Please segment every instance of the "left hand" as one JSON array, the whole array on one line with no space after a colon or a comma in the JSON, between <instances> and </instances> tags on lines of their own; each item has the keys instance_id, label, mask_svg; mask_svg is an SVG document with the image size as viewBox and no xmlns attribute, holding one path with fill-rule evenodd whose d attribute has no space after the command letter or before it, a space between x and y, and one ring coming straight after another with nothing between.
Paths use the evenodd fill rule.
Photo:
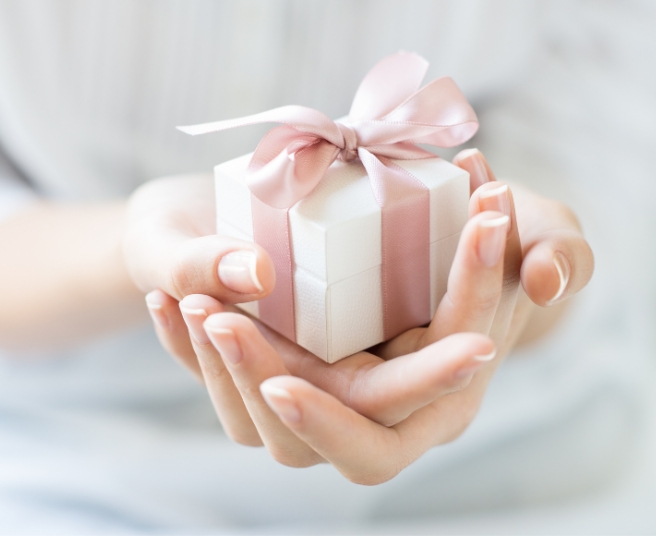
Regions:
<instances>
[{"instance_id":1,"label":"left hand","mask_svg":"<svg viewBox=\"0 0 656 536\"><path fill-rule=\"evenodd\" d=\"M264 444L278 462L298 468L328 461L350 480L368 485L387 481L431 447L453 440L463 432L476 415L488 383L499 362L525 330L538 307L565 300L586 285L592 273L592 255L571 212L558 203L519 189L517 211L510 188L494 180L481 153L469 151L460 154L453 162L468 170L472 176L471 219L464 228L449 278L448 289L429 327L413 329L378 347L329 365L252 319L232 311L211 296L189 295L179 302L158 290L150 294L150 303L156 302L169 319L168 327L157 326L158 335L167 348L173 348L184 363L200 364L200 373L228 435L244 445Z\"/></svg>"}]
</instances>

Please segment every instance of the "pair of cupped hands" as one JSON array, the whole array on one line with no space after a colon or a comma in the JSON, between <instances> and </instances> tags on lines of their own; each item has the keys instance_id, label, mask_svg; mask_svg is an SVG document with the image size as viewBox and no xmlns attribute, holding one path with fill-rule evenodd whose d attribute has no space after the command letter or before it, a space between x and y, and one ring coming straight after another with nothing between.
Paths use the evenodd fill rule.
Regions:
<instances>
[{"instance_id":1,"label":"pair of cupped hands","mask_svg":"<svg viewBox=\"0 0 656 536\"><path fill-rule=\"evenodd\" d=\"M276 461L289 466L304 467L328 461L350 481L372 485L389 480L431 448L456 439L476 416L492 375L502 359L531 324L537 310L559 304L585 287L593 272L593 256L573 213L560 203L496 180L482 153L472 148L459 153L452 162L471 173L470 219L462 231L445 294L429 326L412 329L383 344L330 365L234 308L232 304L260 299L270 293L275 283L274 268L266 252L255 244L216 235L213 184L211 176L189 176L158 179L143 186L131 197L124 255L133 281L147 294L146 301L162 345L204 384L227 435L240 444L266 447Z\"/></svg>"}]
</instances>

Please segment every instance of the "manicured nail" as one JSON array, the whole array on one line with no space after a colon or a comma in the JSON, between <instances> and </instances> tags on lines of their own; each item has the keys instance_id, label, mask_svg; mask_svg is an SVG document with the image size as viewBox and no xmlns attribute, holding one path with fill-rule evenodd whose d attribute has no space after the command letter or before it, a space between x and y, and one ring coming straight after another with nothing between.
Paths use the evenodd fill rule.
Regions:
<instances>
[{"instance_id":1,"label":"manicured nail","mask_svg":"<svg viewBox=\"0 0 656 536\"><path fill-rule=\"evenodd\" d=\"M222 283L228 288L236 292L248 294L260 293L264 290L257 275L257 257L255 251L245 250L240 250L229 253L223 257L219 263L218 270L219 277Z\"/></svg>"},{"instance_id":2,"label":"manicured nail","mask_svg":"<svg viewBox=\"0 0 656 536\"><path fill-rule=\"evenodd\" d=\"M231 329L220 327L213 327L211 324L211 316L210 321L205 323L205 330L212 342L223 358L232 364L237 364L242 360L243 354L234 333Z\"/></svg>"},{"instance_id":3,"label":"manicured nail","mask_svg":"<svg viewBox=\"0 0 656 536\"><path fill-rule=\"evenodd\" d=\"M147 294L145 297L146 304L150 315L155 324L157 324L160 328L167 329L170 327L170 322L168 317L164 311L164 305L161 298L161 291L156 290Z\"/></svg>"},{"instance_id":4,"label":"manicured nail","mask_svg":"<svg viewBox=\"0 0 656 536\"><path fill-rule=\"evenodd\" d=\"M301 413L294 399L287 390L274 386L265 382L260 385L260 390L265 400L271 409L284 421L296 423L301 420Z\"/></svg>"},{"instance_id":5,"label":"manicured nail","mask_svg":"<svg viewBox=\"0 0 656 536\"><path fill-rule=\"evenodd\" d=\"M479 222L478 253L479 258L484 265L488 267L492 267L498 264L502 258L504 252L509 220L509 216L505 215L501 217L492 219L484 219Z\"/></svg>"},{"instance_id":6,"label":"manicured nail","mask_svg":"<svg viewBox=\"0 0 656 536\"><path fill-rule=\"evenodd\" d=\"M203 345L208 344L210 341L203 326L203 323L207 317L207 312L203 309L193 309L180 306L180 310L190 333L192 337L198 344Z\"/></svg>"},{"instance_id":7,"label":"manicured nail","mask_svg":"<svg viewBox=\"0 0 656 536\"><path fill-rule=\"evenodd\" d=\"M470 181L472 192L482 185L492 180L489 174L485 159L482 153L477 148L465 149L460 153L458 161L459 164L470 173Z\"/></svg>"},{"instance_id":8,"label":"manicured nail","mask_svg":"<svg viewBox=\"0 0 656 536\"><path fill-rule=\"evenodd\" d=\"M483 355L474 355L473 358L474 361L483 362L487 362L493 360L497 352L495 348L493 351L487 354Z\"/></svg>"},{"instance_id":9,"label":"manicured nail","mask_svg":"<svg viewBox=\"0 0 656 536\"><path fill-rule=\"evenodd\" d=\"M492 360L496 355L496 349L488 354L482 355L473 355L470 361L454 372L454 379L461 381L469 377L470 378L486 363Z\"/></svg>"},{"instance_id":10,"label":"manicured nail","mask_svg":"<svg viewBox=\"0 0 656 536\"><path fill-rule=\"evenodd\" d=\"M548 301L546 305L549 306L557 302L562 296L568 284L570 276L570 267L566 257L560 252L556 252L552 258L560 279L560 285L555 295Z\"/></svg>"},{"instance_id":11,"label":"manicured nail","mask_svg":"<svg viewBox=\"0 0 656 536\"><path fill-rule=\"evenodd\" d=\"M489 189L478 194L479 206L480 211L498 211L509 216L511 215L511 206L508 185L503 184L497 187Z\"/></svg>"}]
</instances>

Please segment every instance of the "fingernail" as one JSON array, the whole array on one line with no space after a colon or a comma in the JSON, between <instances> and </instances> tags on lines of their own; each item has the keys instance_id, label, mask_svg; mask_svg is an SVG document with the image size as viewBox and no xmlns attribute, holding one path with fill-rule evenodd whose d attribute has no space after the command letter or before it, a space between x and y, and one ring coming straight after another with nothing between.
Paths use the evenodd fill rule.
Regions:
<instances>
[{"instance_id":1,"label":"fingernail","mask_svg":"<svg viewBox=\"0 0 656 536\"><path fill-rule=\"evenodd\" d=\"M474 191L480 186L492 180L489 173L485 158L481 152L475 148L462 151L459 156L459 164L470 173L470 178L471 190Z\"/></svg>"},{"instance_id":2,"label":"fingernail","mask_svg":"<svg viewBox=\"0 0 656 536\"><path fill-rule=\"evenodd\" d=\"M561 298L568 284L570 276L570 267L566 257L560 252L556 252L552 258L560 279L560 285L555 295L548 301L546 305L549 306L553 304Z\"/></svg>"},{"instance_id":3,"label":"fingernail","mask_svg":"<svg viewBox=\"0 0 656 536\"><path fill-rule=\"evenodd\" d=\"M483 355L475 355L473 356L473 360L479 362L487 362L493 360L497 352L495 348L493 351L487 354Z\"/></svg>"},{"instance_id":4,"label":"fingernail","mask_svg":"<svg viewBox=\"0 0 656 536\"><path fill-rule=\"evenodd\" d=\"M270 407L283 421L292 422L299 422L301 419L301 413L294 399L287 390L271 385L265 382L260 385L260 390L265 400Z\"/></svg>"},{"instance_id":5,"label":"fingernail","mask_svg":"<svg viewBox=\"0 0 656 536\"><path fill-rule=\"evenodd\" d=\"M473 355L470 361L454 372L454 378L461 381L466 378L471 378L477 370L478 370L486 363L494 359L496 355L496 349L488 354L482 355Z\"/></svg>"},{"instance_id":6,"label":"fingernail","mask_svg":"<svg viewBox=\"0 0 656 536\"><path fill-rule=\"evenodd\" d=\"M163 308L163 304L161 300L161 292L156 290L149 293L145 296L145 299L148 310L153 322L163 329L168 329L170 326L170 322Z\"/></svg>"},{"instance_id":7,"label":"fingernail","mask_svg":"<svg viewBox=\"0 0 656 536\"><path fill-rule=\"evenodd\" d=\"M221 282L228 288L236 292L250 294L258 293L264 290L257 276L257 257L255 251L243 250L230 252L222 258L218 267L218 272Z\"/></svg>"},{"instance_id":8,"label":"fingernail","mask_svg":"<svg viewBox=\"0 0 656 536\"><path fill-rule=\"evenodd\" d=\"M193 339L199 344L204 345L209 343L210 341L203 326L203 323L207 317L207 312L203 309L193 309L180 306L180 310L190 333Z\"/></svg>"},{"instance_id":9,"label":"fingernail","mask_svg":"<svg viewBox=\"0 0 656 536\"><path fill-rule=\"evenodd\" d=\"M503 256L507 234L509 219L507 215L501 217L492 219L484 219L479 222L478 253L479 258L484 265L488 267L492 267L498 264Z\"/></svg>"},{"instance_id":10,"label":"fingernail","mask_svg":"<svg viewBox=\"0 0 656 536\"><path fill-rule=\"evenodd\" d=\"M479 206L480 211L498 211L509 216L511 215L511 208L508 185L503 184L497 187L492 188L478 194Z\"/></svg>"},{"instance_id":11,"label":"fingernail","mask_svg":"<svg viewBox=\"0 0 656 536\"><path fill-rule=\"evenodd\" d=\"M231 329L220 327L214 327L206 322L205 325L205 330L212 342L218 350L222 357L232 364L237 364L242 360L243 355L234 333Z\"/></svg>"}]
</instances>

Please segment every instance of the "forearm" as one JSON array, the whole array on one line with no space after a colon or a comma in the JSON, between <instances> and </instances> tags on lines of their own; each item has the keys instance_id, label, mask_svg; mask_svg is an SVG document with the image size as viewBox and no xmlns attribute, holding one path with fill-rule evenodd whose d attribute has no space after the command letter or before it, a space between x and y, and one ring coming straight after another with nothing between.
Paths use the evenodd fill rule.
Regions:
<instances>
[{"instance_id":1,"label":"forearm","mask_svg":"<svg viewBox=\"0 0 656 536\"><path fill-rule=\"evenodd\" d=\"M146 320L143 297L130 280L122 259L121 244L125 226L125 202L77 205L47 203L39 203L0 225L0 348L21 352L30 352L54 349L133 325Z\"/></svg>"}]
</instances>

